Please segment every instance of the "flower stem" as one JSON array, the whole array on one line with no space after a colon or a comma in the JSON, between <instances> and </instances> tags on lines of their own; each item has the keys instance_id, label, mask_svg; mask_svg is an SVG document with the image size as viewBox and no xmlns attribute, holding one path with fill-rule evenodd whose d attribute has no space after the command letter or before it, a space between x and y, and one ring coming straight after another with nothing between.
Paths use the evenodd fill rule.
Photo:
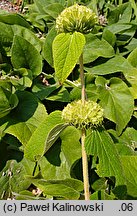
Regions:
<instances>
[{"instance_id":1,"label":"flower stem","mask_svg":"<svg viewBox=\"0 0 137 216\"><path fill-rule=\"evenodd\" d=\"M87 155L85 149L85 139L86 133L85 129L82 129L81 132L81 136L82 152L82 162L83 174L84 190L85 196L85 200L90 200L89 184L88 167L88 162ZM83 59L83 55L82 53L79 59L80 69L81 86L81 95L82 103L85 104L86 97L85 86L84 76Z\"/></svg>"}]
</instances>

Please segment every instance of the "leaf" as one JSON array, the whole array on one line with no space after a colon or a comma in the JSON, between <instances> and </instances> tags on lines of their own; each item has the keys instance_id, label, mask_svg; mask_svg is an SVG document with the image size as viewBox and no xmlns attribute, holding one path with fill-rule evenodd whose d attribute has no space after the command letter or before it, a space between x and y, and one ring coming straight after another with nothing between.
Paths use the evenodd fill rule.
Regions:
<instances>
[{"instance_id":1,"label":"leaf","mask_svg":"<svg viewBox=\"0 0 137 216\"><path fill-rule=\"evenodd\" d=\"M13 193L13 194L15 198L15 200L46 200L47 198L42 197L33 195L33 193L31 191L25 190L23 191L22 191L18 193Z\"/></svg>"},{"instance_id":2,"label":"leaf","mask_svg":"<svg viewBox=\"0 0 137 216\"><path fill-rule=\"evenodd\" d=\"M78 32L74 32L73 34L66 33L62 33L56 36L53 42L53 55L55 71L55 74L60 83L63 83L70 74L75 66L83 50L83 48L85 44L85 39L84 35Z\"/></svg>"},{"instance_id":3,"label":"leaf","mask_svg":"<svg viewBox=\"0 0 137 216\"><path fill-rule=\"evenodd\" d=\"M0 173L0 199L6 199L10 196L11 192L11 190L10 186L9 181L11 177L11 171L13 167L13 164L16 162L13 160L9 161L8 161L5 166L4 168Z\"/></svg>"},{"instance_id":4,"label":"leaf","mask_svg":"<svg viewBox=\"0 0 137 216\"><path fill-rule=\"evenodd\" d=\"M29 185L31 184L30 180L26 178L26 175L32 175L34 169L35 163L29 161L29 162L25 159L22 160L22 161L18 163L16 160L11 160L7 162L5 167L4 168L0 173L0 193L0 197L1 199L6 198L11 195L11 192L17 192L17 193L21 191L22 190L28 189Z\"/></svg>"},{"instance_id":5,"label":"leaf","mask_svg":"<svg viewBox=\"0 0 137 216\"><path fill-rule=\"evenodd\" d=\"M137 68L133 67L128 60L121 56L117 56L111 59L106 62L94 67L90 68L85 67L85 70L92 74L99 75L105 75L114 73L119 72L123 72L123 73L125 77L132 86L131 85L130 90L135 100L137 97L137 82L136 84L137 76Z\"/></svg>"},{"instance_id":6,"label":"leaf","mask_svg":"<svg viewBox=\"0 0 137 216\"><path fill-rule=\"evenodd\" d=\"M22 26L14 25L13 24L12 29L14 33L14 35L17 35L24 38L25 39L35 47L38 51L39 53L41 50L41 43L40 39L35 35L37 34L33 34L35 33L29 29Z\"/></svg>"},{"instance_id":7,"label":"leaf","mask_svg":"<svg viewBox=\"0 0 137 216\"><path fill-rule=\"evenodd\" d=\"M115 200L115 196L113 194L109 194L104 191L106 190L99 190L101 191L97 191L93 193L90 197L90 200Z\"/></svg>"},{"instance_id":8,"label":"leaf","mask_svg":"<svg viewBox=\"0 0 137 216\"><path fill-rule=\"evenodd\" d=\"M136 176L137 170L137 156L122 156L121 159L123 167L124 172L126 179L127 191L128 195L133 196L131 197L136 197L137 199L137 174Z\"/></svg>"},{"instance_id":9,"label":"leaf","mask_svg":"<svg viewBox=\"0 0 137 216\"><path fill-rule=\"evenodd\" d=\"M60 132L62 131L64 122L62 120L60 111L56 111L52 113L38 126L33 135L28 142L25 149L25 157L28 158L33 161L39 160L45 153L47 151L48 151L51 146L56 140L59 136ZM51 138L50 135L55 127L57 131L55 136L52 143L49 141L53 138Z\"/></svg>"},{"instance_id":10,"label":"leaf","mask_svg":"<svg viewBox=\"0 0 137 216\"><path fill-rule=\"evenodd\" d=\"M37 83L33 85L32 90L33 94L37 96L40 100L44 100L45 99L53 92L57 89L57 85L53 85L55 84L47 86L46 86L40 83Z\"/></svg>"},{"instance_id":11,"label":"leaf","mask_svg":"<svg viewBox=\"0 0 137 216\"><path fill-rule=\"evenodd\" d=\"M57 197L61 197L68 200L76 200L80 197L80 193L83 189L83 183L80 181L79 180L70 178L71 179L57 180L52 180L48 181L44 179L36 180L38 179L32 179L33 184L35 185L42 190L45 195L48 195Z\"/></svg>"},{"instance_id":12,"label":"leaf","mask_svg":"<svg viewBox=\"0 0 137 216\"><path fill-rule=\"evenodd\" d=\"M126 74L126 71L129 70L133 69L133 68L125 58L121 56L115 56L115 57L97 66L95 66L91 68L86 68L87 71L93 73L91 74L100 75L105 75L114 73L119 72L124 72L122 73Z\"/></svg>"},{"instance_id":13,"label":"leaf","mask_svg":"<svg viewBox=\"0 0 137 216\"><path fill-rule=\"evenodd\" d=\"M105 27L102 35L103 39L107 41L112 47L114 46L116 42L116 38L115 34L114 34L106 28Z\"/></svg>"},{"instance_id":14,"label":"leaf","mask_svg":"<svg viewBox=\"0 0 137 216\"><path fill-rule=\"evenodd\" d=\"M53 67L53 60L52 45L53 41L57 34L56 30L54 29L56 28L52 28L48 33L45 40L43 48L43 52L42 53L45 60Z\"/></svg>"},{"instance_id":15,"label":"leaf","mask_svg":"<svg viewBox=\"0 0 137 216\"><path fill-rule=\"evenodd\" d=\"M16 70L17 69L24 68L32 70L33 76L35 76L39 75L42 71L42 59L40 54L34 46L22 37L15 35L14 38L12 46L11 55L11 59L12 63Z\"/></svg>"},{"instance_id":16,"label":"leaf","mask_svg":"<svg viewBox=\"0 0 137 216\"><path fill-rule=\"evenodd\" d=\"M13 40L13 37L14 33L13 35L12 27L11 26L4 23L0 22L0 39L1 43L7 46L11 45L11 44Z\"/></svg>"},{"instance_id":17,"label":"leaf","mask_svg":"<svg viewBox=\"0 0 137 216\"><path fill-rule=\"evenodd\" d=\"M17 94L19 101L19 103L15 110L13 110L13 111L10 116L9 115L7 130L6 128L5 133L8 133L18 138L19 141L25 146L35 130L47 115L46 109L45 109L44 105L40 104L38 101L38 100L33 94L26 91L22 92L18 92ZM13 117L14 115L14 119Z\"/></svg>"},{"instance_id":18,"label":"leaf","mask_svg":"<svg viewBox=\"0 0 137 216\"><path fill-rule=\"evenodd\" d=\"M120 158L116 149L115 145L112 140L108 133L103 129L99 129L101 130L92 130L92 131L86 138L85 147L87 154L94 155L96 158L98 155L99 160L99 164L97 164L97 174L101 177L109 177L113 176L116 177L116 185L122 185L125 183L124 176L121 163Z\"/></svg>"},{"instance_id":19,"label":"leaf","mask_svg":"<svg viewBox=\"0 0 137 216\"><path fill-rule=\"evenodd\" d=\"M4 117L5 116L10 113L10 111L16 107L18 103L18 99L16 95L17 94L13 94L7 90L4 89L0 87L0 118Z\"/></svg>"},{"instance_id":20,"label":"leaf","mask_svg":"<svg viewBox=\"0 0 137 216\"><path fill-rule=\"evenodd\" d=\"M120 134L124 128L125 128L131 117L133 112L134 106L134 101L133 97L130 92L127 86L121 79L117 78L111 78L108 82L106 81L105 80L106 84L102 84L101 82L102 79L106 80L103 78L97 78L98 82L97 87L98 85L99 96L100 100L100 104L104 110L104 113L105 117L112 121L116 123L116 129L118 134ZM100 81L100 85L99 83Z\"/></svg>"},{"instance_id":21,"label":"leaf","mask_svg":"<svg viewBox=\"0 0 137 216\"><path fill-rule=\"evenodd\" d=\"M81 146L79 142L80 136L80 135L79 131L75 128L71 126L69 126L62 132L61 132L60 136L61 142L56 142L49 150L39 162L39 164L41 168L42 176L46 179L48 180L55 179L59 180L60 179L70 178L71 176L71 169L74 163L81 158Z\"/></svg>"},{"instance_id":22,"label":"leaf","mask_svg":"<svg viewBox=\"0 0 137 216\"><path fill-rule=\"evenodd\" d=\"M119 138L119 140L120 142L125 144L126 145L133 151L135 151L135 150L137 147L137 132L133 127L129 128L131 127L127 127L126 129Z\"/></svg>"},{"instance_id":23,"label":"leaf","mask_svg":"<svg viewBox=\"0 0 137 216\"><path fill-rule=\"evenodd\" d=\"M129 55L127 59L130 63L132 66L137 68L137 60L136 62L137 54L137 48L135 48Z\"/></svg>"},{"instance_id":24,"label":"leaf","mask_svg":"<svg viewBox=\"0 0 137 216\"><path fill-rule=\"evenodd\" d=\"M131 29L132 28L132 24L128 23L130 24L118 23L120 22L116 23L115 23L111 25L106 26L108 27L106 28L114 34L123 33L125 31L126 33L126 31Z\"/></svg>"},{"instance_id":25,"label":"leaf","mask_svg":"<svg viewBox=\"0 0 137 216\"><path fill-rule=\"evenodd\" d=\"M24 159L18 163L15 161L12 171L12 175L10 181L10 185L12 192L14 192L19 193L20 191L27 190L29 187L31 183L29 179L26 178L27 175L33 175L33 172L35 167L35 163L27 160L26 158L22 158Z\"/></svg>"},{"instance_id":26,"label":"leaf","mask_svg":"<svg viewBox=\"0 0 137 216\"><path fill-rule=\"evenodd\" d=\"M49 14L49 15L55 19L56 19L58 15L62 12L64 8L62 4L56 3L51 3L53 4L46 5L45 4L43 8L45 12Z\"/></svg>"},{"instance_id":27,"label":"leaf","mask_svg":"<svg viewBox=\"0 0 137 216\"><path fill-rule=\"evenodd\" d=\"M14 24L26 27L27 28L31 28L31 25L26 21L24 17L16 13L10 13L6 14L0 14L0 22L4 22L3 23L12 25Z\"/></svg>"},{"instance_id":28,"label":"leaf","mask_svg":"<svg viewBox=\"0 0 137 216\"><path fill-rule=\"evenodd\" d=\"M54 90L47 98L47 100L58 101L65 102L69 102L70 100L69 94L68 90L64 87L60 87L62 88L58 88L55 92Z\"/></svg>"},{"instance_id":29,"label":"leaf","mask_svg":"<svg viewBox=\"0 0 137 216\"><path fill-rule=\"evenodd\" d=\"M114 54L114 50L112 46L105 40L104 39L100 40L95 36L91 34L87 34L89 35L86 35L86 43L84 49L83 55L84 63L87 63L92 62L99 57L109 58L113 57L115 53Z\"/></svg>"},{"instance_id":30,"label":"leaf","mask_svg":"<svg viewBox=\"0 0 137 216\"><path fill-rule=\"evenodd\" d=\"M117 23L129 23L131 19L132 15L132 10L131 3L129 2L121 4L120 4L116 7L115 8L115 9L110 11L108 18L109 25L110 24L115 23L119 22Z\"/></svg>"}]
</instances>

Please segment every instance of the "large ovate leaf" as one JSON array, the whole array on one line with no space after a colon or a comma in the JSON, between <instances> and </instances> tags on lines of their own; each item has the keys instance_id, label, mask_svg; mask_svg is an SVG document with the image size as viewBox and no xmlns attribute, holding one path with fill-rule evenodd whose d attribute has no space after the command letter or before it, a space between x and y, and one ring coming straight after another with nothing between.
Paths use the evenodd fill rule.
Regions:
<instances>
[{"instance_id":1,"label":"large ovate leaf","mask_svg":"<svg viewBox=\"0 0 137 216\"><path fill-rule=\"evenodd\" d=\"M21 191L26 189L26 191L31 183L30 180L26 178L26 175L32 175L35 165L35 163L33 162L27 161L25 158L20 162L19 163L15 160L11 160L7 162L5 167L4 168L0 173L0 199L6 198L6 196L8 197L12 193L17 192L17 193Z\"/></svg>"},{"instance_id":2,"label":"large ovate leaf","mask_svg":"<svg viewBox=\"0 0 137 216\"><path fill-rule=\"evenodd\" d=\"M0 118L4 117L5 116L9 113L10 113L10 111L16 107L18 103L18 96L17 98L16 94L13 94L9 91L0 87Z\"/></svg>"},{"instance_id":3,"label":"large ovate leaf","mask_svg":"<svg viewBox=\"0 0 137 216\"><path fill-rule=\"evenodd\" d=\"M129 196L136 197L137 199L137 174L136 176L137 170L137 156L122 156L121 159L124 172L126 178L127 192Z\"/></svg>"},{"instance_id":4,"label":"large ovate leaf","mask_svg":"<svg viewBox=\"0 0 137 216\"><path fill-rule=\"evenodd\" d=\"M43 7L44 11L48 14L55 19L56 19L59 14L61 13L64 8L62 4L57 3L54 3L50 4L48 6L46 5Z\"/></svg>"},{"instance_id":5,"label":"large ovate leaf","mask_svg":"<svg viewBox=\"0 0 137 216\"><path fill-rule=\"evenodd\" d=\"M112 121L116 123L116 129L119 135L125 127L129 121L132 115L134 107L134 101L133 97L130 92L128 87L127 86L121 79L117 78L112 78L108 81L107 81L103 78L99 77L96 81L99 91L100 104L103 108L105 117Z\"/></svg>"},{"instance_id":6,"label":"large ovate leaf","mask_svg":"<svg viewBox=\"0 0 137 216\"><path fill-rule=\"evenodd\" d=\"M39 75L42 71L42 59L40 54L34 46L25 39L22 37L15 35L14 38L12 46L11 56L11 60L13 65L15 68L16 69L24 68L29 69L32 71L33 76L35 76Z\"/></svg>"},{"instance_id":7,"label":"large ovate leaf","mask_svg":"<svg viewBox=\"0 0 137 216\"><path fill-rule=\"evenodd\" d=\"M47 36L44 43L43 50L43 56L46 61L52 66L53 66L53 57L52 48L52 44L54 39L57 34L56 30L54 29L56 28L52 28L47 35Z\"/></svg>"},{"instance_id":8,"label":"large ovate leaf","mask_svg":"<svg viewBox=\"0 0 137 216\"><path fill-rule=\"evenodd\" d=\"M39 160L45 153L47 151L48 151L57 139L59 136L60 132L68 125L64 125L64 123L61 117L61 111L56 111L52 113L39 125L39 126L35 131L33 135L27 144L25 150L25 157L26 157L33 161ZM55 135L54 133L53 135L52 130L56 131Z\"/></svg>"},{"instance_id":9,"label":"large ovate leaf","mask_svg":"<svg viewBox=\"0 0 137 216\"><path fill-rule=\"evenodd\" d=\"M13 39L13 34L12 27L11 26L4 23L0 22L0 40L2 44L6 45L10 45L12 43Z\"/></svg>"},{"instance_id":10,"label":"large ovate leaf","mask_svg":"<svg viewBox=\"0 0 137 216\"><path fill-rule=\"evenodd\" d=\"M117 7L114 7L114 9L110 11L108 18L108 20L109 24L116 23L129 23L131 19L132 15L132 11L131 2L133 1L129 1L129 2L117 5Z\"/></svg>"},{"instance_id":11,"label":"large ovate leaf","mask_svg":"<svg viewBox=\"0 0 137 216\"><path fill-rule=\"evenodd\" d=\"M18 25L23 26L27 28L31 28L31 25L26 21L24 17L17 13L10 13L6 14L0 14L0 22L1 22L11 25L15 24Z\"/></svg>"},{"instance_id":12,"label":"large ovate leaf","mask_svg":"<svg viewBox=\"0 0 137 216\"><path fill-rule=\"evenodd\" d=\"M23 158L23 160L18 163L15 160L14 165L12 169L12 173L10 181L10 185L12 192L16 192L17 193L24 190L28 189L28 187L29 187L31 183L29 179L26 178L27 175L33 175L34 167L35 169L35 163L30 161L25 158Z\"/></svg>"},{"instance_id":13,"label":"large ovate leaf","mask_svg":"<svg viewBox=\"0 0 137 216\"><path fill-rule=\"evenodd\" d=\"M98 65L91 68L86 68L84 69L92 74L99 75L106 75L118 72L123 72L123 73L125 77L131 85L130 90L135 100L137 97L137 86L136 82L137 78L137 68L134 67L135 63L133 59L133 61L134 63L132 67L132 61L130 64L131 58L130 59L129 57L129 61L123 57L121 56L117 56L109 60L104 63ZM128 56L130 57L130 55Z\"/></svg>"},{"instance_id":14,"label":"large ovate leaf","mask_svg":"<svg viewBox=\"0 0 137 216\"><path fill-rule=\"evenodd\" d=\"M127 59L130 63L132 66L137 68L137 60L136 62L137 54L137 48L135 48L129 55Z\"/></svg>"},{"instance_id":15,"label":"large ovate leaf","mask_svg":"<svg viewBox=\"0 0 137 216\"><path fill-rule=\"evenodd\" d=\"M120 142L123 143L129 147L131 147L129 148L133 151L135 151L135 150L137 147L137 129L136 131L133 127L129 128L131 127L127 127L126 129L122 134L119 139Z\"/></svg>"},{"instance_id":16,"label":"large ovate leaf","mask_svg":"<svg viewBox=\"0 0 137 216\"><path fill-rule=\"evenodd\" d=\"M42 190L45 195L49 195L58 197L70 200L77 200L80 196L82 190L83 192L83 183L80 181L76 179L68 178L70 179L58 180L53 180L37 179L33 179L32 177L32 181L34 185L35 185Z\"/></svg>"},{"instance_id":17,"label":"large ovate leaf","mask_svg":"<svg viewBox=\"0 0 137 216\"><path fill-rule=\"evenodd\" d=\"M14 25L13 24L12 29L14 33L14 35L17 35L23 37L25 39L35 47L38 51L39 53L41 50L41 42L39 38L34 34L34 32L29 29L22 26Z\"/></svg>"},{"instance_id":18,"label":"large ovate leaf","mask_svg":"<svg viewBox=\"0 0 137 216\"><path fill-rule=\"evenodd\" d=\"M6 131L5 129L5 133L8 133L14 136L25 146L35 130L38 126L43 120L47 115L46 109L45 108L38 100L33 94L26 91L22 92L18 92L17 95L19 99L19 103L15 110L13 110L9 117L8 121L8 125ZM13 117L14 115L14 119Z\"/></svg>"},{"instance_id":19,"label":"large ovate leaf","mask_svg":"<svg viewBox=\"0 0 137 216\"><path fill-rule=\"evenodd\" d=\"M55 71L55 74L60 83L63 83L72 71L76 64L82 52L83 48L85 44L85 39L84 35L79 32L75 32L72 34L66 33L62 33L56 36L53 42L53 55Z\"/></svg>"},{"instance_id":20,"label":"large ovate leaf","mask_svg":"<svg viewBox=\"0 0 137 216\"><path fill-rule=\"evenodd\" d=\"M85 148L87 153L96 157L98 156L99 160L99 164L97 164L97 172L100 177L102 177L115 176L116 180L116 185L122 185L125 183L124 176L121 163L120 158L116 149L115 145L112 140L110 136L104 129L99 129L101 130L92 130L92 131L86 138Z\"/></svg>"},{"instance_id":21,"label":"large ovate leaf","mask_svg":"<svg viewBox=\"0 0 137 216\"><path fill-rule=\"evenodd\" d=\"M79 159L81 158L81 146L79 142L80 136L80 135L79 131L75 128L71 126L70 126L66 128L60 135L61 142L57 141L59 142L55 143L39 162L41 168L42 174L43 177L48 180L53 179L57 179L57 180L61 179L70 178L71 176L70 172L71 170L72 165Z\"/></svg>"},{"instance_id":22,"label":"large ovate leaf","mask_svg":"<svg viewBox=\"0 0 137 216\"><path fill-rule=\"evenodd\" d=\"M83 55L84 59L84 63L88 63L93 61L99 57L101 56L107 58L112 58L110 57L114 56L114 50L112 46L105 40L104 39L100 40L95 36L90 34L89 33L86 37L86 43L84 49Z\"/></svg>"}]
</instances>

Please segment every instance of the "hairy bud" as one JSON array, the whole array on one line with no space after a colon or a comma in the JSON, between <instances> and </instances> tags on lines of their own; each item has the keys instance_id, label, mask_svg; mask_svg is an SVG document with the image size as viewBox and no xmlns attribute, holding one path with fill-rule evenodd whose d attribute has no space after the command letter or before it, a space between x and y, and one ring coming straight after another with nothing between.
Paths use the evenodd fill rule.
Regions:
<instances>
[{"instance_id":1,"label":"hairy bud","mask_svg":"<svg viewBox=\"0 0 137 216\"><path fill-rule=\"evenodd\" d=\"M98 19L97 18L96 14L90 9L85 6L76 4L74 4L74 5L67 8L63 10L59 16L57 17L56 22L56 28L58 33L62 33L73 32L75 31L80 32L84 34L88 33L92 30L94 25L96 24Z\"/></svg>"},{"instance_id":2,"label":"hairy bud","mask_svg":"<svg viewBox=\"0 0 137 216\"><path fill-rule=\"evenodd\" d=\"M96 127L101 125L103 120L103 110L100 106L100 105L95 102L91 101L85 101L84 105L82 102L82 100L77 100L79 101L74 101L66 106L63 110L62 113L62 118L68 123L75 126L76 127L80 129L85 128L91 128Z\"/></svg>"}]
</instances>

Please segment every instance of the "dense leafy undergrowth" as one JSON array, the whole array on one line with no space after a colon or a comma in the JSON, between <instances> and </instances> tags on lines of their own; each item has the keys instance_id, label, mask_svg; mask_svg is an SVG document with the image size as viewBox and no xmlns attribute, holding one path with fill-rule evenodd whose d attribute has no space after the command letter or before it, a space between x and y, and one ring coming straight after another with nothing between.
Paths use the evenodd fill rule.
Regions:
<instances>
[{"instance_id":1,"label":"dense leafy undergrowth","mask_svg":"<svg viewBox=\"0 0 137 216\"><path fill-rule=\"evenodd\" d=\"M84 199L83 192L83 184L81 154L81 148L80 131L73 126L69 126L62 121L61 111L68 103L81 98L81 91L79 79L79 64L77 63L74 68L72 73L65 79L63 74L59 74L61 80L63 80L63 85L60 84L55 74L53 59L52 47L53 41L57 34L55 27L55 20L64 8L72 5L74 1L56 0L34 0L34 4L29 4L27 13L23 15L0 12L0 199ZM134 0L124 1L86 0L76 2L86 5L94 11L99 16L100 24L96 25L92 32L85 35L86 41L84 48L84 64L86 91L88 99L99 103L104 110L104 120L103 122L104 130L93 130L91 135L89 130L87 131L86 142L86 148L88 155L90 188L91 194L90 199L137 199L137 110L136 106L137 94L137 7ZM60 66L64 53L69 48L72 54L75 53L75 49L67 44L62 40L63 47L59 60L56 64ZM65 65L71 69L74 59L67 55Z\"/></svg>"}]
</instances>

